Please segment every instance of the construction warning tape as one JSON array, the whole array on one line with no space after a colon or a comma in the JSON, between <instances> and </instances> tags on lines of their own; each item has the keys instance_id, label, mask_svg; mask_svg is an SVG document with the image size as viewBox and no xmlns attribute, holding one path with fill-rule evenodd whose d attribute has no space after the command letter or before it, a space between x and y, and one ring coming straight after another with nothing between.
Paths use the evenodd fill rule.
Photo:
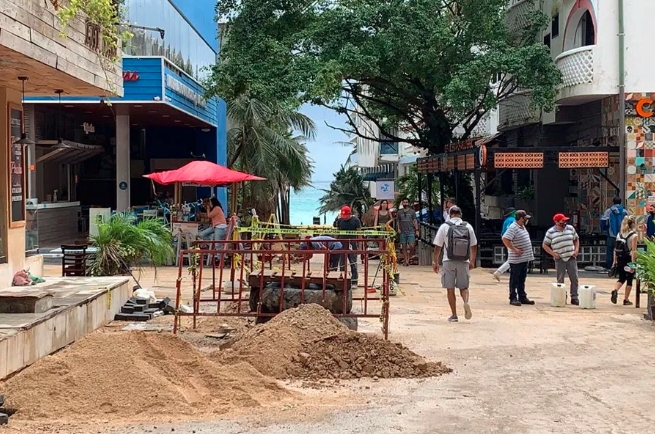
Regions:
<instances>
[{"instance_id":1,"label":"construction warning tape","mask_svg":"<svg viewBox=\"0 0 655 434\"><path fill-rule=\"evenodd\" d=\"M244 227L235 229L240 233L274 234L279 234L300 235L309 232L316 234L325 235L348 236L369 236L392 237L396 233L384 230L363 230L347 231L328 228L322 229L318 228L298 229L300 228L292 229L269 228L259 227Z\"/></svg>"}]
</instances>

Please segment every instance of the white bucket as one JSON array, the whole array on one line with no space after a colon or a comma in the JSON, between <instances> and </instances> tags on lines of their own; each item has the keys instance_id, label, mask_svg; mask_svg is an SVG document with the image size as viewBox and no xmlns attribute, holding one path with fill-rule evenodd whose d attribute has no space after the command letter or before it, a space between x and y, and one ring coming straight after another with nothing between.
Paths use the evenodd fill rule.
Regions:
<instances>
[{"instance_id":1,"label":"white bucket","mask_svg":"<svg viewBox=\"0 0 655 434\"><path fill-rule=\"evenodd\" d=\"M566 284L557 283L553 283L551 289L551 298L550 302L551 306L556 307L562 307L566 306L567 294Z\"/></svg>"},{"instance_id":2,"label":"white bucket","mask_svg":"<svg viewBox=\"0 0 655 434\"><path fill-rule=\"evenodd\" d=\"M596 287L592 285L581 285L579 288L579 297L580 305L579 303L580 308L587 309L596 309Z\"/></svg>"}]
</instances>

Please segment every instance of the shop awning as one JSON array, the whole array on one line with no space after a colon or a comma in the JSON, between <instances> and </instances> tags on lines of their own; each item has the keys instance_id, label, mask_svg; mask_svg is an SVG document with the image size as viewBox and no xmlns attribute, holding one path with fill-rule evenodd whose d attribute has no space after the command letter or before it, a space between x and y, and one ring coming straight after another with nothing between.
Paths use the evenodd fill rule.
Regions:
<instances>
[{"instance_id":1,"label":"shop awning","mask_svg":"<svg viewBox=\"0 0 655 434\"><path fill-rule=\"evenodd\" d=\"M104 152L104 147L99 145L89 145L63 140L64 141L52 140L41 140L36 143L37 148L44 150L44 154L36 159L36 163L53 162L59 162L65 164L74 164L79 163Z\"/></svg>"}]
</instances>

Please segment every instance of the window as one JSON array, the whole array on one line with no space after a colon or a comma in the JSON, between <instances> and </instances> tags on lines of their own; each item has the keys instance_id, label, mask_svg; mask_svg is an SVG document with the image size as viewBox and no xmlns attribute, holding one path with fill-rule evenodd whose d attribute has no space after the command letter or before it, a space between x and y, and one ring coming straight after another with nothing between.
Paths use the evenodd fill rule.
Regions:
<instances>
[{"instance_id":1,"label":"window","mask_svg":"<svg viewBox=\"0 0 655 434\"><path fill-rule=\"evenodd\" d=\"M553 15L551 26L551 38L555 38L559 36L559 13L554 16Z\"/></svg>"},{"instance_id":2,"label":"window","mask_svg":"<svg viewBox=\"0 0 655 434\"><path fill-rule=\"evenodd\" d=\"M544 36L543 42L549 49L551 46L551 36L550 34L546 34L548 35Z\"/></svg>"}]
</instances>

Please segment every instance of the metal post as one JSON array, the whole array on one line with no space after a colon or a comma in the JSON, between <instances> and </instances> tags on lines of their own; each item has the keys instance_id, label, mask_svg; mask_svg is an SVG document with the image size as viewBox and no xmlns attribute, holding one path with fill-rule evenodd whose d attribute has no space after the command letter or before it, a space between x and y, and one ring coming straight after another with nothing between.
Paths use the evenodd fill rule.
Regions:
<instances>
[{"instance_id":1,"label":"metal post","mask_svg":"<svg viewBox=\"0 0 655 434\"><path fill-rule=\"evenodd\" d=\"M480 233L481 195L481 170L477 167L474 172L475 192L475 233L478 238ZM480 250L478 246L478 253L476 257L476 266L479 267L481 263L480 256Z\"/></svg>"},{"instance_id":2,"label":"metal post","mask_svg":"<svg viewBox=\"0 0 655 434\"><path fill-rule=\"evenodd\" d=\"M419 221L423 223L422 202L422 175L419 171L419 173L417 173L417 186L419 198L419 207L421 211L419 213ZM428 207L430 203L430 200L428 197ZM429 222L429 217L428 220Z\"/></svg>"},{"instance_id":3,"label":"metal post","mask_svg":"<svg viewBox=\"0 0 655 434\"><path fill-rule=\"evenodd\" d=\"M619 187L620 189L619 196L622 200L622 204L626 207L626 188L627 184L626 173L626 167L627 163L626 156L625 123L625 41L624 14L624 5L623 0L618 0L618 21L619 31L618 35L619 49L618 57L619 77L619 132L618 136L620 180Z\"/></svg>"},{"instance_id":4,"label":"metal post","mask_svg":"<svg viewBox=\"0 0 655 434\"><path fill-rule=\"evenodd\" d=\"M440 208L440 212L443 217L444 206L445 202L444 193L444 189L443 174L441 171L439 174L440 194L440 203L441 201Z\"/></svg>"},{"instance_id":5,"label":"metal post","mask_svg":"<svg viewBox=\"0 0 655 434\"><path fill-rule=\"evenodd\" d=\"M427 183L426 188L427 192L428 210L428 224L433 224L432 217L433 213L432 192L432 186L433 174L428 172L427 177Z\"/></svg>"}]
</instances>

